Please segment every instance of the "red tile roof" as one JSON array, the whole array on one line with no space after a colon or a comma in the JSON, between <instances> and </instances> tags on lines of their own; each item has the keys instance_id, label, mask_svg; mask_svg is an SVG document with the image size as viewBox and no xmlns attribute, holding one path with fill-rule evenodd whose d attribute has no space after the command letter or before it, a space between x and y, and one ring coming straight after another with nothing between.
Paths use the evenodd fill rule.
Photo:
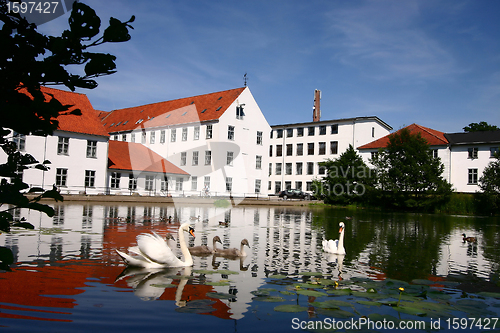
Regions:
<instances>
[{"instance_id":1,"label":"red tile roof","mask_svg":"<svg viewBox=\"0 0 500 333\"><path fill-rule=\"evenodd\" d=\"M438 131L416 124L412 124L404 128L409 130L411 134L420 133L422 137L426 139L429 145L433 146L440 145L444 145L448 144L448 140L445 137L443 132ZM358 149L372 149L385 148L389 141L389 137L395 133L392 133L377 140L371 142L362 146L358 147ZM402 130L398 130L396 133Z\"/></svg>"},{"instance_id":2,"label":"red tile roof","mask_svg":"<svg viewBox=\"0 0 500 333\"><path fill-rule=\"evenodd\" d=\"M183 124L218 119L244 90L245 87L191 97L133 107L111 111L102 121L106 129L110 133L129 131L138 128L144 128L177 124Z\"/></svg>"},{"instance_id":3,"label":"red tile roof","mask_svg":"<svg viewBox=\"0 0 500 333\"><path fill-rule=\"evenodd\" d=\"M168 161L142 144L128 142L109 140L108 159L108 168L116 170L144 171L151 172L176 174L189 175L188 173Z\"/></svg>"},{"instance_id":4,"label":"red tile roof","mask_svg":"<svg viewBox=\"0 0 500 333\"><path fill-rule=\"evenodd\" d=\"M79 109L81 110L82 115L60 115L57 119L59 122L58 130L70 132L110 137L109 135L102 125L99 118L97 116L97 112L92 106L88 98L85 94L76 93L47 87L41 87L41 90L49 100L51 95L64 105L73 105L68 111Z\"/></svg>"}]
</instances>

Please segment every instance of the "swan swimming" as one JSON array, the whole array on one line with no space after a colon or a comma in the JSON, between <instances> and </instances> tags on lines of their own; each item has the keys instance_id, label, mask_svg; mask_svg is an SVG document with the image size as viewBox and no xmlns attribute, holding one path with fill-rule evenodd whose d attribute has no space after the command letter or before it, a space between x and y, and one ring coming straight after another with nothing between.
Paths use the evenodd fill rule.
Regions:
<instances>
[{"instance_id":1,"label":"swan swimming","mask_svg":"<svg viewBox=\"0 0 500 333\"><path fill-rule=\"evenodd\" d=\"M185 266L193 266L193 260L186 244L183 232L188 232L194 237L194 230L187 222L179 226L178 235L181 251L185 261L179 260L163 238L154 232L151 234L141 234L137 236L137 246L128 248L130 255L117 250L116 251L127 265L146 268L184 267Z\"/></svg>"},{"instance_id":2,"label":"swan swimming","mask_svg":"<svg viewBox=\"0 0 500 333\"><path fill-rule=\"evenodd\" d=\"M206 245L203 245L191 247L188 248L190 253L194 255L207 255L212 254L217 251L216 246L216 242L218 242L222 244L221 240L219 236L215 236L214 238L213 236L213 249Z\"/></svg>"},{"instance_id":3,"label":"swan swimming","mask_svg":"<svg viewBox=\"0 0 500 333\"><path fill-rule=\"evenodd\" d=\"M344 247L344 235L345 225L342 221L339 224L340 229L339 230L340 235L338 240L323 240L322 242L323 250L326 252L336 254L344 254L346 253Z\"/></svg>"},{"instance_id":4,"label":"swan swimming","mask_svg":"<svg viewBox=\"0 0 500 333\"><path fill-rule=\"evenodd\" d=\"M217 256L230 257L246 257L247 255L245 251L244 250L244 246L248 246L250 249L250 246L247 239L243 239L241 242L240 249L234 248L223 249L215 248L215 246L214 245L215 253L213 253Z\"/></svg>"}]
</instances>

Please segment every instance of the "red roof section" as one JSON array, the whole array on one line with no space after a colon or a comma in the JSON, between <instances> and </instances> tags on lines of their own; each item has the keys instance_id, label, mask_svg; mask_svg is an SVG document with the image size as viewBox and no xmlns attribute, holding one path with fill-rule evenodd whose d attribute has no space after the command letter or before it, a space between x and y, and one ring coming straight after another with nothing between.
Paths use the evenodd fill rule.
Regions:
<instances>
[{"instance_id":1,"label":"red roof section","mask_svg":"<svg viewBox=\"0 0 500 333\"><path fill-rule=\"evenodd\" d=\"M437 131L414 123L404 128L409 130L411 134L415 134L420 133L422 137L426 139L429 145L434 146L440 145L444 145L448 144L448 140L445 137L443 132ZM372 149L385 148L389 141L389 137L394 134L394 132L379 139L358 147L358 149ZM399 129L396 133L397 133L403 129Z\"/></svg>"},{"instance_id":2,"label":"red roof section","mask_svg":"<svg viewBox=\"0 0 500 333\"><path fill-rule=\"evenodd\" d=\"M73 105L67 110L70 111L80 108L82 115L61 115L56 119L59 121L58 130L70 132L110 137L109 135L102 125L99 118L97 116L97 112L93 107L85 94L76 93L47 87L41 87L41 90L45 95L47 99L56 98L62 105Z\"/></svg>"},{"instance_id":3,"label":"red roof section","mask_svg":"<svg viewBox=\"0 0 500 333\"><path fill-rule=\"evenodd\" d=\"M144 128L196 122L218 119L236 99L243 91L245 87L240 88L180 99L155 103L111 111L102 121L106 129L110 133L129 131L138 128Z\"/></svg>"},{"instance_id":4,"label":"red roof section","mask_svg":"<svg viewBox=\"0 0 500 333\"><path fill-rule=\"evenodd\" d=\"M118 170L143 171L151 172L190 175L190 174L176 166L142 144L128 142L109 140L108 161L108 168Z\"/></svg>"}]
</instances>

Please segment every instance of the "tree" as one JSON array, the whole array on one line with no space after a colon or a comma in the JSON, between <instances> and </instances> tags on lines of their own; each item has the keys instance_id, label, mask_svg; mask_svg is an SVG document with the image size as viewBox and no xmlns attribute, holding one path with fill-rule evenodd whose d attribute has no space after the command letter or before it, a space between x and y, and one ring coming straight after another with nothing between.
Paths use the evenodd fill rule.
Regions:
<instances>
[{"instance_id":1,"label":"tree","mask_svg":"<svg viewBox=\"0 0 500 333\"><path fill-rule=\"evenodd\" d=\"M320 162L319 165L326 168L326 176L320 181L315 181L315 195L324 199L324 203L335 204L339 204L344 205L363 201L363 196L373 188L374 178L371 170L366 165L359 154L355 151L352 145L349 145L348 149L335 160L328 160L324 162Z\"/></svg>"},{"instance_id":2,"label":"tree","mask_svg":"<svg viewBox=\"0 0 500 333\"><path fill-rule=\"evenodd\" d=\"M63 105L55 99L45 95L41 90L42 85L64 85L73 91L77 87L91 89L97 87L96 77L114 74L116 57L110 54L90 52L90 48L109 42L124 42L131 38L128 29L132 27L128 24L134 21L134 15L125 23L111 17L108 26L98 38L102 22L93 9L82 3L75 2L69 19L69 30L65 30L60 37L46 36L38 32L35 24L30 23L19 15L8 10L6 0L0 0L0 19L3 23L0 33L0 107L2 122L0 129L0 146L7 156L7 161L0 166L0 231L8 232L12 226L34 228L27 222L14 222L11 211L18 207L39 210L53 217L54 211L50 206L38 202L44 198L63 199L55 188L49 191L37 188L30 189L22 180L22 171L28 168L48 169L49 161L39 162L30 155L18 151L11 134L50 136L58 125L57 117L66 115L71 105ZM1 268L7 269L13 258L9 250L5 248L0 248ZM83 75L69 72L69 68L78 70L83 65ZM27 194L38 193L36 197L29 199ZM72 114L79 114L79 110L73 110Z\"/></svg>"},{"instance_id":3,"label":"tree","mask_svg":"<svg viewBox=\"0 0 500 333\"><path fill-rule=\"evenodd\" d=\"M451 185L441 176L445 168L439 157L433 157L429 149L429 144L419 133L411 134L409 130L405 128L395 133L391 134L386 148L380 151L370 162L375 166L378 180L378 188L385 202L398 207L404 208L425 207L434 204L442 199L447 198L451 193Z\"/></svg>"},{"instance_id":4,"label":"tree","mask_svg":"<svg viewBox=\"0 0 500 333\"><path fill-rule=\"evenodd\" d=\"M488 209L491 213L496 213L500 207L500 153L497 152L495 156L495 161L490 162L484 170L482 175L479 180L479 186L483 192L479 198L482 203L484 208Z\"/></svg>"},{"instance_id":5,"label":"tree","mask_svg":"<svg viewBox=\"0 0 500 333\"><path fill-rule=\"evenodd\" d=\"M496 125L491 125L486 122L482 121L478 123L471 123L467 126L462 129L466 132L486 131L500 130L499 129Z\"/></svg>"}]
</instances>

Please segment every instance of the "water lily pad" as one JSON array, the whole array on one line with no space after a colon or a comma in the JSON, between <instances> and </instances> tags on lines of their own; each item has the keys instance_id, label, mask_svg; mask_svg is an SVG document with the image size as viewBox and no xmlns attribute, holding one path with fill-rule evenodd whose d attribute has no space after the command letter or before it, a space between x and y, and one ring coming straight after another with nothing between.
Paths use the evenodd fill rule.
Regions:
<instances>
[{"instance_id":1,"label":"water lily pad","mask_svg":"<svg viewBox=\"0 0 500 333\"><path fill-rule=\"evenodd\" d=\"M412 315L419 316L426 316L427 313L421 309L414 307L408 306L404 305L406 306L395 306L394 308L396 311Z\"/></svg>"},{"instance_id":2,"label":"water lily pad","mask_svg":"<svg viewBox=\"0 0 500 333\"><path fill-rule=\"evenodd\" d=\"M268 290L258 289L260 290L251 291L251 295L252 294L256 296L266 296L270 295L270 292Z\"/></svg>"},{"instance_id":3,"label":"water lily pad","mask_svg":"<svg viewBox=\"0 0 500 333\"><path fill-rule=\"evenodd\" d=\"M172 288L177 287L177 285L171 284L153 284L150 286L160 288Z\"/></svg>"},{"instance_id":4,"label":"water lily pad","mask_svg":"<svg viewBox=\"0 0 500 333\"><path fill-rule=\"evenodd\" d=\"M421 285L429 285L436 284L436 282L424 279L415 279L411 281L412 284Z\"/></svg>"},{"instance_id":5,"label":"water lily pad","mask_svg":"<svg viewBox=\"0 0 500 333\"><path fill-rule=\"evenodd\" d=\"M218 292L209 292L205 294L207 295L205 296L218 299L228 299L235 298L235 296L231 294Z\"/></svg>"},{"instance_id":6,"label":"water lily pad","mask_svg":"<svg viewBox=\"0 0 500 333\"><path fill-rule=\"evenodd\" d=\"M282 304L284 305L279 305L274 308L274 311L281 312L291 312L289 313L302 312L307 311L307 307L300 306L295 304Z\"/></svg>"},{"instance_id":7,"label":"water lily pad","mask_svg":"<svg viewBox=\"0 0 500 333\"><path fill-rule=\"evenodd\" d=\"M297 290L296 293L302 295L316 297L327 296L327 294L326 293L314 290Z\"/></svg>"},{"instance_id":8,"label":"water lily pad","mask_svg":"<svg viewBox=\"0 0 500 333\"><path fill-rule=\"evenodd\" d=\"M484 297L490 297L500 299L500 293L492 292L480 292L478 293L477 294Z\"/></svg>"},{"instance_id":9,"label":"water lily pad","mask_svg":"<svg viewBox=\"0 0 500 333\"><path fill-rule=\"evenodd\" d=\"M369 301L359 300L355 302L361 304L363 305L372 306L381 306L381 303L373 301Z\"/></svg>"},{"instance_id":10,"label":"water lily pad","mask_svg":"<svg viewBox=\"0 0 500 333\"><path fill-rule=\"evenodd\" d=\"M320 272L300 272L299 275L308 276L321 276L324 274Z\"/></svg>"},{"instance_id":11,"label":"water lily pad","mask_svg":"<svg viewBox=\"0 0 500 333\"><path fill-rule=\"evenodd\" d=\"M319 301L311 302L310 304L316 307L320 308L333 309L337 309L340 307L352 307L352 304L349 303L341 300L327 300L325 301Z\"/></svg>"},{"instance_id":12,"label":"water lily pad","mask_svg":"<svg viewBox=\"0 0 500 333\"><path fill-rule=\"evenodd\" d=\"M216 271L215 272L215 273L225 275L237 275L240 273L236 271L226 270L218 270Z\"/></svg>"},{"instance_id":13,"label":"water lily pad","mask_svg":"<svg viewBox=\"0 0 500 333\"><path fill-rule=\"evenodd\" d=\"M214 282L208 282L204 283L207 285L216 286L225 286L230 285L230 283L226 281L216 281Z\"/></svg>"},{"instance_id":14,"label":"water lily pad","mask_svg":"<svg viewBox=\"0 0 500 333\"><path fill-rule=\"evenodd\" d=\"M347 311L340 309L329 309L319 308L318 310L317 308L317 313L330 317L332 317L338 319L344 319L354 317L354 314L348 311Z\"/></svg>"},{"instance_id":15,"label":"water lily pad","mask_svg":"<svg viewBox=\"0 0 500 333\"><path fill-rule=\"evenodd\" d=\"M218 272L214 270L200 269L196 269L198 270L193 270L193 272L199 274L203 274L207 275L210 274L214 274Z\"/></svg>"},{"instance_id":16,"label":"water lily pad","mask_svg":"<svg viewBox=\"0 0 500 333\"><path fill-rule=\"evenodd\" d=\"M298 283L293 285L295 286L295 287L307 289L315 289L322 288L323 286L319 284L305 283Z\"/></svg>"},{"instance_id":17,"label":"water lily pad","mask_svg":"<svg viewBox=\"0 0 500 333\"><path fill-rule=\"evenodd\" d=\"M356 297L362 297L370 299L382 299L387 298L387 295L380 294L376 293L372 293L356 291L352 291L351 294Z\"/></svg>"},{"instance_id":18,"label":"water lily pad","mask_svg":"<svg viewBox=\"0 0 500 333\"><path fill-rule=\"evenodd\" d=\"M440 291L429 291L427 294L427 296L435 300L448 300L452 298L452 297L444 292Z\"/></svg>"},{"instance_id":19,"label":"water lily pad","mask_svg":"<svg viewBox=\"0 0 500 333\"><path fill-rule=\"evenodd\" d=\"M284 302L285 300L284 298L277 296L260 296L252 298L252 300L258 301L269 302Z\"/></svg>"},{"instance_id":20,"label":"water lily pad","mask_svg":"<svg viewBox=\"0 0 500 333\"><path fill-rule=\"evenodd\" d=\"M343 289L337 289L327 290L327 293L331 295L338 296L352 295L351 294L351 289L347 288Z\"/></svg>"},{"instance_id":21,"label":"water lily pad","mask_svg":"<svg viewBox=\"0 0 500 333\"><path fill-rule=\"evenodd\" d=\"M279 292L282 294L287 295L294 295L297 293L289 291L285 290L284 290Z\"/></svg>"},{"instance_id":22,"label":"water lily pad","mask_svg":"<svg viewBox=\"0 0 500 333\"><path fill-rule=\"evenodd\" d=\"M483 301L468 299L462 299L464 300L459 300L455 303L462 306L470 306L476 308L484 309L488 307L488 304L484 303Z\"/></svg>"}]
</instances>

